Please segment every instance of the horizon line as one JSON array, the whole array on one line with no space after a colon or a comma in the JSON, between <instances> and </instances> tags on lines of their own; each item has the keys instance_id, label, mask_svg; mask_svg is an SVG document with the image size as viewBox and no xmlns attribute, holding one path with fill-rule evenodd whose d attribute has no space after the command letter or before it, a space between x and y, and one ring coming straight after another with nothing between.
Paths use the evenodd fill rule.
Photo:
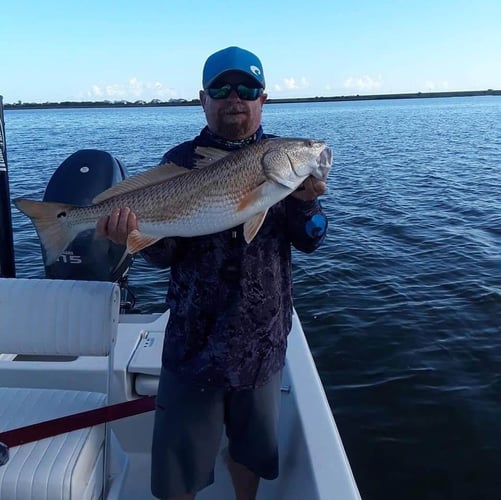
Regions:
<instances>
[{"instance_id":1,"label":"horizon line","mask_svg":"<svg viewBox=\"0 0 501 500\"><path fill-rule=\"evenodd\" d=\"M369 100L400 99L419 98L448 97L491 96L501 95L501 90L492 89L482 90L444 91L409 92L403 93L371 94L361 94L330 96L269 98L264 104L283 103L306 102L323 102ZM148 102L141 99L131 101L124 99L115 100L87 101L61 101L27 102L19 101L16 103L3 103L4 109L8 109L48 107L97 107L120 106L124 107L128 106L132 107L151 106L176 106L199 105L200 101L198 98L190 100L180 98L178 99L172 98L167 101L163 101L159 99L153 99ZM4 99L0 94L0 100Z\"/></svg>"}]
</instances>

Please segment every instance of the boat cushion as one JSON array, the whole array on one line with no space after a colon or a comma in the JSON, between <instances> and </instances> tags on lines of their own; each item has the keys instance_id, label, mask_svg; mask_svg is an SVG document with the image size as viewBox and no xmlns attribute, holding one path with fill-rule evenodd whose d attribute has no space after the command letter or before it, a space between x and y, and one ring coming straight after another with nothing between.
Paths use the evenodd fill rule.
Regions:
<instances>
[{"instance_id":1,"label":"boat cushion","mask_svg":"<svg viewBox=\"0 0 501 500\"><path fill-rule=\"evenodd\" d=\"M105 426L102 424L10 448L10 461L5 465L0 467L0 498L12 500L61 500L76 499L80 500L101 498L103 483ZM0 432L104 406L106 402L106 395L101 393L80 391L24 388L0 388Z\"/></svg>"},{"instance_id":2,"label":"boat cushion","mask_svg":"<svg viewBox=\"0 0 501 500\"><path fill-rule=\"evenodd\" d=\"M14 279L0 278L0 352L13 354L95 356L108 356L119 321L120 289L115 283L83 281L74 281L38 279Z\"/></svg>"}]
</instances>

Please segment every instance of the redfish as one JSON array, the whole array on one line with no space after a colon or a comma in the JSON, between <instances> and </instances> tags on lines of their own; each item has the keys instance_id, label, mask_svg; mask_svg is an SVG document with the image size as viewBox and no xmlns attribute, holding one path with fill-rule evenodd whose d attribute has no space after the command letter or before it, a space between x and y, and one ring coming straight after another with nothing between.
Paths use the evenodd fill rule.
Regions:
<instances>
[{"instance_id":1,"label":"redfish","mask_svg":"<svg viewBox=\"0 0 501 500\"><path fill-rule=\"evenodd\" d=\"M127 251L133 254L165 237L190 237L215 233L244 224L244 237L249 244L260 229L269 208L293 192L310 175L325 181L332 165L332 152L323 141L297 138L269 138L233 152L229 152L214 148L197 148L195 168L189 169L170 163L164 164L129 178L99 194L88 207L18 198L14 200L15 206L32 220L45 251L47 264L54 263L78 234L86 230L95 229L98 219L109 214L116 208L128 207L137 215L138 229L130 233L127 242Z\"/></svg>"}]
</instances>

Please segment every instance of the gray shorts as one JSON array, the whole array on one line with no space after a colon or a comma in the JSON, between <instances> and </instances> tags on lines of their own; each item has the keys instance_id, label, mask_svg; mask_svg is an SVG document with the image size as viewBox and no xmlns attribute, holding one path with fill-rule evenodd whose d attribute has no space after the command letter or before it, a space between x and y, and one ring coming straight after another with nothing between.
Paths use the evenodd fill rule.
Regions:
<instances>
[{"instance_id":1,"label":"gray shorts","mask_svg":"<svg viewBox=\"0 0 501 500\"><path fill-rule=\"evenodd\" d=\"M199 491L214 482L214 467L224 427L229 440L229 454L234 461L244 465L261 477L272 480L278 476L278 421L280 398L281 372L275 374L265 386L253 390L227 391L220 389L205 389L181 382L174 374L162 368L158 393L152 447L151 487L153 495L159 498L167 498Z\"/></svg>"}]
</instances>

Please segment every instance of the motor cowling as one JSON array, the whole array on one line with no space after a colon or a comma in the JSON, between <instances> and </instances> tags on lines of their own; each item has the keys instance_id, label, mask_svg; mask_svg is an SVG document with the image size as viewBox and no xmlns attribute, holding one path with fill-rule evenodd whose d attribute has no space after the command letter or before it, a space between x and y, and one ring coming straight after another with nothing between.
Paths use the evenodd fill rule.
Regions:
<instances>
[{"instance_id":1,"label":"motor cowling","mask_svg":"<svg viewBox=\"0 0 501 500\"><path fill-rule=\"evenodd\" d=\"M47 185L43 199L45 201L68 203L81 206L90 205L95 196L128 177L127 171L119 161L107 152L94 149L82 149L69 156L56 170ZM96 237L95 230L84 231L76 237L55 263L47 266L45 253L42 248L46 277L54 279L73 279L80 280L117 281L125 276L132 262L132 256L126 252L126 246L118 245L105 238Z\"/></svg>"}]
</instances>

